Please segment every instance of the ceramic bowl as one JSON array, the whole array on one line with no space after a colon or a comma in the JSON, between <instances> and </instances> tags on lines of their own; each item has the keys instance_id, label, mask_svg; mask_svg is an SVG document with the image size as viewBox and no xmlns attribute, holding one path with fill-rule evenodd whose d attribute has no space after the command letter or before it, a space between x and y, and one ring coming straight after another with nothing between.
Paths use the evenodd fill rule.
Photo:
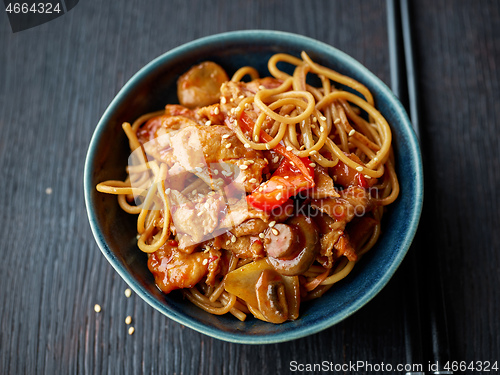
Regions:
<instances>
[{"instance_id":1,"label":"ceramic bowl","mask_svg":"<svg viewBox=\"0 0 500 375\"><path fill-rule=\"evenodd\" d=\"M281 32L257 30L224 33L196 40L171 50L149 63L131 78L113 100L98 123L89 146L84 173L84 189L89 221L97 243L105 257L131 288L150 305L173 320L195 330L222 340L239 343L256 344L283 342L313 334L332 326L359 310L386 285L407 253L417 228L423 201L423 176L419 146L405 110L387 86L357 61L333 47L307 37ZM376 246L362 258L348 277L337 284L319 299L302 304L300 318L295 321L277 325L266 323L251 317L242 323L231 315L217 316L205 312L181 297L180 293L162 294L155 285L153 277L147 267L147 256L136 247L136 216L127 214L120 209L115 196L98 193L95 188L97 183L110 179L124 179L129 149L127 140L121 128L122 121L132 121L143 114L163 108L168 103L176 103L176 79L194 64L207 60L219 63L230 75L241 66L250 65L256 67L263 76L269 75L266 64L271 55L282 52L298 56L303 49L314 61L354 78L368 87L374 95L376 106L388 121L392 129L397 171L401 188L399 199L390 206L383 222L383 232Z\"/></svg>"}]
</instances>

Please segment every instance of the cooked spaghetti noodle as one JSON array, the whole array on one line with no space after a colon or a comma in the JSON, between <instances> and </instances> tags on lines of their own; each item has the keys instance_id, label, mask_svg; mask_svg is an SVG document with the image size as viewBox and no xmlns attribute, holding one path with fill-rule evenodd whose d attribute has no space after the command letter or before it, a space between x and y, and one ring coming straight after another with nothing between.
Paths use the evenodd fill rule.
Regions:
<instances>
[{"instance_id":1,"label":"cooked spaghetti noodle","mask_svg":"<svg viewBox=\"0 0 500 375\"><path fill-rule=\"evenodd\" d=\"M391 144L391 130L386 120L375 107L373 96L363 84L314 62L304 51L300 58L284 54L276 54L267 62L271 77L261 78L254 67L242 67L229 79L221 67L209 61L189 69L178 81L178 94L181 105L168 104L164 110L143 115L132 124L124 122L123 127L132 152L137 155L139 162L127 167L128 178L124 181L106 181L97 185L97 191L117 195L120 207L128 213L137 215L137 246L149 256L148 265L159 287L165 294L180 288L187 299L207 312L218 315L230 313L243 322L249 313L262 320L274 323L297 319L301 301L317 298L349 274L360 257L372 248L379 238L384 207L398 199L399 187ZM290 64L294 67L291 75L280 69L279 64ZM316 76L322 84L318 87L311 86L308 76ZM235 195L234 186L239 186L242 196Z\"/></svg>"}]
</instances>

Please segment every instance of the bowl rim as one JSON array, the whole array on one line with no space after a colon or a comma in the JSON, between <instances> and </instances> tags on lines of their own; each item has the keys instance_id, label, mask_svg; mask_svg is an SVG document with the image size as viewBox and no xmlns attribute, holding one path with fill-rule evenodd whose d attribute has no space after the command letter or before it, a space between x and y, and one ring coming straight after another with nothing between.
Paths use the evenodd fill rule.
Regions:
<instances>
[{"instance_id":1,"label":"bowl rim","mask_svg":"<svg viewBox=\"0 0 500 375\"><path fill-rule=\"evenodd\" d=\"M423 205L423 168L419 144L405 109L387 85L357 60L333 46L306 36L287 32L271 30L237 30L207 36L185 43L166 52L149 62L130 78L113 99L98 122L90 141L84 168L84 191L86 210L93 235L102 253L126 283L145 301L151 306L174 321L206 335L229 342L245 344L265 344L278 343L297 339L320 332L340 322L356 312L376 296L390 280L406 255L416 233ZM378 282L370 286L359 299L345 308L333 318L309 325L296 327L288 331L271 334L246 335L223 331L215 327L205 325L191 318L171 310L150 295L148 290L139 285L131 274L126 271L106 243L97 224L97 216L92 207L91 191L95 188L92 184L92 165L95 158L95 152L104 131L116 107L120 105L127 92L132 89L153 71L167 62L208 44L220 44L226 42L247 42L252 39L267 39L276 45L280 41L289 41L291 38L300 45L310 45L317 49L323 49L330 55L334 55L336 60L351 66L362 74L365 79L375 86L388 101L391 108L401 120L399 126L407 137L408 147L414 160L415 198L408 220L408 227L401 242L400 249Z\"/></svg>"}]
</instances>

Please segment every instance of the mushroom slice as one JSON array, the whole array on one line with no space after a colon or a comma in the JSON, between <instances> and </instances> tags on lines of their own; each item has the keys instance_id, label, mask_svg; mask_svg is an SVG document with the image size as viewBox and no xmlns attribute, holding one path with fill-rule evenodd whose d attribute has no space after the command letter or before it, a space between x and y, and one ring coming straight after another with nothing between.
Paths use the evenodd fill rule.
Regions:
<instances>
[{"instance_id":1,"label":"mushroom slice","mask_svg":"<svg viewBox=\"0 0 500 375\"><path fill-rule=\"evenodd\" d=\"M285 286L282 278L280 274L274 270L266 269L261 274L255 286L258 305L260 311L266 320L273 323L284 323L288 318L288 306Z\"/></svg>"}]
</instances>

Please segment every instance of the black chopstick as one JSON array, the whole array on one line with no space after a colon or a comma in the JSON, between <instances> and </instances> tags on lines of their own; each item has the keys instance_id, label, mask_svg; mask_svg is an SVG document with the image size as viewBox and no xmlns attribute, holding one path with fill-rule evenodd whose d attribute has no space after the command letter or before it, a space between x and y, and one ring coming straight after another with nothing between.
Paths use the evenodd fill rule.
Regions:
<instances>
[{"instance_id":1,"label":"black chopstick","mask_svg":"<svg viewBox=\"0 0 500 375\"><path fill-rule=\"evenodd\" d=\"M422 374L426 371L432 374L454 374L442 368L450 359L450 350L442 285L439 269L427 269L427 277L423 279L418 276L421 269L422 262L415 249L421 249L418 233L403 266L406 279L406 283L409 293L404 295L410 298L405 298L405 340L407 363L412 364L422 364L422 371L407 372L407 374ZM388 31L392 89L408 111L416 136L421 138L419 101L412 34L409 4L408 0L387 0ZM425 337L430 343L431 353L426 352L427 346L422 344ZM426 298L422 298L422 283L425 283ZM422 327L425 331L422 337ZM434 365L430 369L429 364Z\"/></svg>"}]
</instances>

